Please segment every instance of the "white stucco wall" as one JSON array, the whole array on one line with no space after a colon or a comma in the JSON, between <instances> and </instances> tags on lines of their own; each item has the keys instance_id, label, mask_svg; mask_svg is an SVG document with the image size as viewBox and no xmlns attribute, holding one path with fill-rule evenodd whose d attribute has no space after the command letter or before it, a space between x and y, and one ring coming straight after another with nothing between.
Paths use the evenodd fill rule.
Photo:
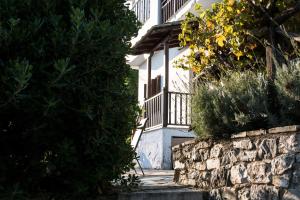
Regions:
<instances>
[{"instance_id":1,"label":"white stucco wall","mask_svg":"<svg viewBox=\"0 0 300 200\"><path fill-rule=\"evenodd\" d=\"M162 128L160 129L144 132L141 137L139 144L137 148L137 153L139 157L139 161L142 166L142 168L147 169L172 169L171 145L172 137L194 137L194 132L188 132L187 129Z\"/></svg>"},{"instance_id":2,"label":"white stucco wall","mask_svg":"<svg viewBox=\"0 0 300 200\"><path fill-rule=\"evenodd\" d=\"M169 52L169 91L180 92L189 92L190 71L181 69L175 67L174 62L179 58L188 52L189 49L171 48ZM165 74L164 55L164 51L158 51L153 54L151 60L152 66L151 77L152 79L160 75L162 76L161 83L161 88L165 87L164 86L165 80ZM148 84L148 79L147 58L139 67L139 84L138 95L140 104L142 104L144 100L144 84Z\"/></svg>"},{"instance_id":3,"label":"white stucco wall","mask_svg":"<svg viewBox=\"0 0 300 200\"><path fill-rule=\"evenodd\" d=\"M163 161L163 129L159 129L152 131L148 132L144 132L142 135L136 151L138 155L140 164L141 164L142 168L147 169L162 169Z\"/></svg>"}]
</instances>

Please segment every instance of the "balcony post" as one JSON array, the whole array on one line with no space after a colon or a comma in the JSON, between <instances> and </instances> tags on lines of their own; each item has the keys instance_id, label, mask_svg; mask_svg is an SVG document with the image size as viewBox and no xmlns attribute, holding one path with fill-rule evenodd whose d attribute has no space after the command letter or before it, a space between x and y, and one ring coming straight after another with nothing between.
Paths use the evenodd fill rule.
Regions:
<instances>
[{"instance_id":1,"label":"balcony post","mask_svg":"<svg viewBox=\"0 0 300 200\"><path fill-rule=\"evenodd\" d=\"M163 92L163 127L167 127L168 123L168 101L169 83L169 48L168 39L166 39L166 41L164 43L164 56L165 74L165 80Z\"/></svg>"},{"instance_id":2,"label":"balcony post","mask_svg":"<svg viewBox=\"0 0 300 200\"><path fill-rule=\"evenodd\" d=\"M163 91L163 127L167 127L168 123L168 91L164 86Z\"/></svg>"},{"instance_id":3,"label":"balcony post","mask_svg":"<svg viewBox=\"0 0 300 200\"><path fill-rule=\"evenodd\" d=\"M148 76L148 81L147 79L148 84L146 96L147 99L151 97L152 95L152 89L151 80L152 76L151 78L152 68L152 60L153 52L151 52L147 60L147 64Z\"/></svg>"}]
</instances>

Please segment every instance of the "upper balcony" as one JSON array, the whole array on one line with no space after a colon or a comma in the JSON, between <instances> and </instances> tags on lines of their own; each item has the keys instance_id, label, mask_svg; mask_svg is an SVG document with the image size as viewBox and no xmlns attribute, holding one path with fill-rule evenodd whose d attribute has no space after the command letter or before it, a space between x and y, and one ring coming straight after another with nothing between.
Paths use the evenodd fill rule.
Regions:
<instances>
[{"instance_id":1,"label":"upper balcony","mask_svg":"<svg viewBox=\"0 0 300 200\"><path fill-rule=\"evenodd\" d=\"M162 23L168 22L168 21L172 19L172 15L173 16L183 7L189 2L192 0L162 0L161 5L161 10L162 14L161 15L162 19Z\"/></svg>"},{"instance_id":2,"label":"upper balcony","mask_svg":"<svg viewBox=\"0 0 300 200\"><path fill-rule=\"evenodd\" d=\"M137 37L132 40L133 45L141 39L147 32L150 29L154 26L168 22L171 22L183 20L185 16L188 12L194 12L194 7L195 3L200 3L204 9L208 8L213 3L220 0L131 0L131 8L135 13L138 19L143 25L139 32Z\"/></svg>"},{"instance_id":3,"label":"upper balcony","mask_svg":"<svg viewBox=\"0 0 300 200\"><path fill-rule=\"evenodd\" d=\"M191 0L160 0L162 1L156 0L158 2L147 0L138 0L133 4L132 9L135 13L139 21L143 24L148 20L150 19L150 13L151 11L156 13L156 17L160 17L162 19L158 19L155 21L162 23L164 23L171 19L181 8ZM155 9L155 7L159 9L156 10L152 10L151 7ZM157 11L162 13L160 14L158 13L157 12ZM155 4L152 7L151 4ZM159 8L156 6L159 5L160 4Z\"/></svg>"}]
</instances>

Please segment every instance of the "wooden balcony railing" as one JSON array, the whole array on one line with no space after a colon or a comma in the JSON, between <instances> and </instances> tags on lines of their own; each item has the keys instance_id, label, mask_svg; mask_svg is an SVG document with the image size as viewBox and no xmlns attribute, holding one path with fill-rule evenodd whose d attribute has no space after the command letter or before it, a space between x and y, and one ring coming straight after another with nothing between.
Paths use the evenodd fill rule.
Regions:
<instances>
[{"instance_id":1,"label":"wooden balcony railing","mask_svg":"<svg viewBox=\"0 0 300 200\"><path fill-rule=\"evenodd\" d=\"M157 127L172 125L175 126L191 126L191 94L187 93L172 92L168 92L164 91L150 98L145 101L144 106L145 112L143 116L149 118L146 125L146 129Z\"/></svg>"},{"instance_id":2,"label":"wooden balcony railing","mask_svg":"<svg viewBox=\"0 0 300 200\"><path fill-rule=\"evenodd\" d=\"M187 93L172 92L168 92L168 125L176 125L187 126L191 125L191 94Z\"/></svg>"},{"instance_id":3,"label":"wooden balcony railing","mask_svg":"<svg viewBox=\"0 0 300 200\"><path fill-rule=\"evenodd\" d=\"M149 118L146 124L146 128L148 128L158 126L163 124L163 92L160 93L146 100L144 104L145 113L145 117Z\"/></svg>"},{"instance_id":4,"label":"wooden balcony railing","mask_svg":"<svg viewBox=\"0 0 300 200\"><path fill-rule=\"evenodd\" d=\"M137 18L143 25L150 17L150 0L139 0L133 5L132 9L135 13L137 17Z\"/></svg>"},{"instance_id":5,"label":"wooden balcony railing","mask_svg":"<svg viewBox=\"0 0 300 200\"><path fill-rule=\"evenodd\" d=\"M162 22L164 23L168 21L174 14L190 0L162 0Z\"/></svg>"}]
</instances>

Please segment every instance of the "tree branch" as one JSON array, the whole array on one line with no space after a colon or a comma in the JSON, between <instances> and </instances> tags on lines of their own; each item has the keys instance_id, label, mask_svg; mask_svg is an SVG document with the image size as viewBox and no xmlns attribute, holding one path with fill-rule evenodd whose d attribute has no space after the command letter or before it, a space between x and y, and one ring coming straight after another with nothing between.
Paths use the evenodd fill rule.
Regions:
<instances>
[{"instance_id":1,"label":"tree branch","mask_svg":"<svg viewBox=\"0 0 300 200\"><path fill-rule=\"evenodd\" d=\"M280 27L280 25L281 25L289 19L295 15L300 12L300 0L299 0L293 7L289 8L284 11L282 11L280 15L273 18L270 17L270 15L265 15L269 18L269 22L274 24L273 25L276 27ZM261 28L260 29L251 31L252 34L259 38L260 38L268 34L268 27L271 25L266 23L265 26L264 26Z\"/></svg>"},{"instance_id":2,"label":"tree branch","mask_svg":"<svg viewBox=\"0 0 300 200\"><path fill-rule=\"evenodd\" d=\"M280 25L282 24L293 16L300 12L300 0L295 4L296 5L292 7L287 9L287 10L284 11L283 10L281 15L275 17L274 20L274 21L278 22L276 23Z\"/></svg>"}]
</instances>

